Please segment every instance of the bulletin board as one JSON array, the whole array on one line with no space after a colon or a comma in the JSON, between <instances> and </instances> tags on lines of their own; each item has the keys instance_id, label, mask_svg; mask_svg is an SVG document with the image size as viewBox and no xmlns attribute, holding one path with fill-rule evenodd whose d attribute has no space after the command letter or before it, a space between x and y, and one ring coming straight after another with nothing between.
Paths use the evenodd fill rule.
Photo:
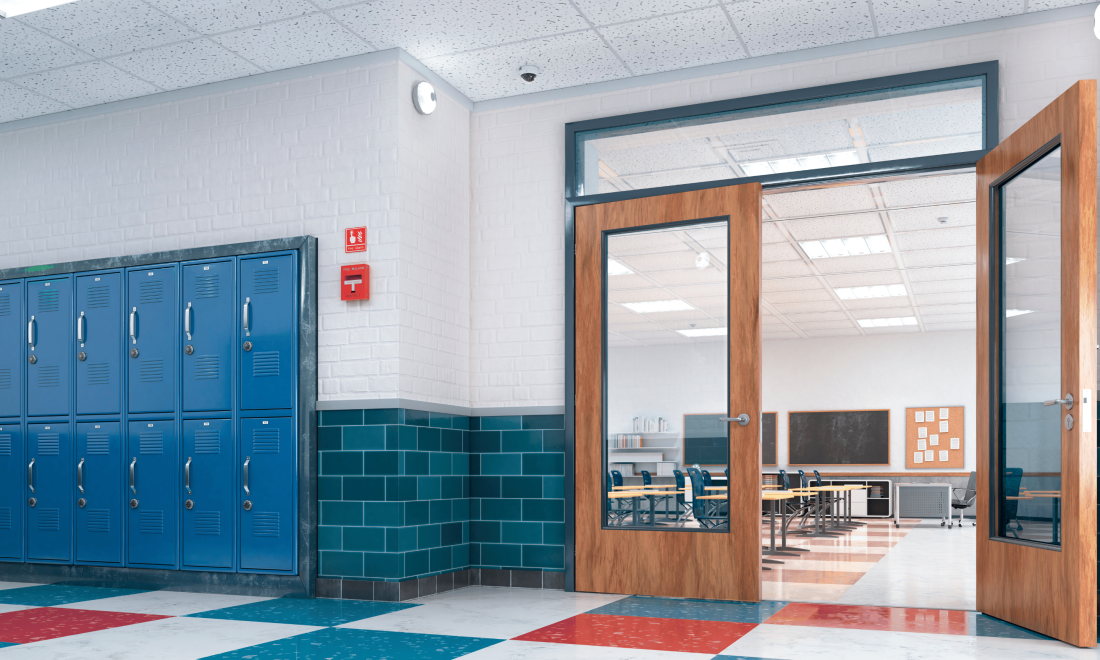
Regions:
<instances>
[{"instance_id":1,"label":"bulletin board","mask_svg":"<svg viewBox=\"0 0 1100 660\"><path fill-rule=\"evenodd\" d=\"M963 406L927 406L906 408L906 468L923 469L963 468L965 447L965 415Z\"/></svg>"}]
</instances>

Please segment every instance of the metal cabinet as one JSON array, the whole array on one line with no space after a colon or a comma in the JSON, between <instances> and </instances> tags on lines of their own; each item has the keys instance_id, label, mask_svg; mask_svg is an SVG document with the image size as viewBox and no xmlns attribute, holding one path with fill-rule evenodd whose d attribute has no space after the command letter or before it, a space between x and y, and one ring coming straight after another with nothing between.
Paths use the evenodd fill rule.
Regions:
<instances>
[{"instance_id":1,"label":"metal cabinet","mask_svg":"<svg viewBox=\"0 0 1100 660\"><path fill-rule=\"evenodd\" d=\"M294 363L296 359L295 258L291 255L244 257L240 261L240 295L241 312L239 340L241 344L240 405L242 410L291 409L294 405Z\"/></svg>"},{"instance_id":2,"label":"metal cabinet","mask_svg":"<svg viewBox=\"0 0 1100 660\"><path fill-rule=\"evenodd\" d=\"M181 303L183 355L183 408L184 412L201 411L229 411L232 407L232 382L234 346L234 324L235 266L232 260L184 265Z\"/></svg>"},{"instance_id":3,"label":"metal cabinet","mask_svg":"<svg viewBox=\"0 0 1100 660\"><path fill-rule=\"evenodd\" d=\"M122 375L121 371L123 330L122 311L122 275L116 272L80 276L76 278L75 346L71 353L76 359L75 364L76 414L118 415L121 411Z\"/></svg>"},{"instance_id":4,"label":"metal cabinet","mask_svg":"<svg viewBox=\"0 0 1100 660\"><path fill-rule=\"evenodd\" d=\"M120 422L89 422L76 424L76 563L122 564L123 496L122 439Z\"/></svg>"},{"instance_id":5,"label":"metal cabinet","mask_svg":"<svg viewBox=\"0 0 1100 660\"><path fill-rule=\"evenodd\" d=\"M236 503L234 496L236 480L236 455L232 419L205 419L183 421L183 488L181 494L183 501L182 563L183 567L233 569Z\"/></svg>"},{"instance_id":6,"label":"metal cabinet","mask_svg":"<svg viewBox=\"0 0 1100 660\"><path fill-rule=\"evenodd\" d=\"M69 277L48 280L30 281L26 284L27 302L26 339L27 347L27 415L32 416L59 416L68 415L70 411L72 338L72 283Z\"/></svg>"},{"instance_id":7,"label":"metal cabinet","mask_svg":"<svg viewBox=\"0 0 1100 660\"><path fill-rule=\"evenodd\" d=\"M62 562L67 563L72 561L73 504L72 449L70 428L68 423L36 423L28 425L28 458L24 504L27 512L26 532L28 561Z\"/></svg>"},{"instance_id":8,"label":"metal cabinet","mask_svg":"<svg viewBox=\"0 0 1100 660\"><path fill-rule=\"evenodd\" d=\"M177 363L176 342L176 310L177 268L173 266L127 270L127 332L128 412L133 413L170 413L176 410Z\"/></svg>"},{"instance_id":9,"label":"metal cabinet","mask_svg":"<svg viewBox=\"0 0 1100 660\"><path fill-rule=\"evenodd\" d=\"M127 564L173 568L177 562L178 514L180 503L178 496L178 446L174 419L150 421L132 421L128 423L126 462L127 531L126 536Z\"/></svg>"},{"instance_id":10,"label":"metal cabinet","mask_svg":"<svg viewBox=\"0 0 1100 660\"><path fill-rule=\"evenodd\" d=\"M17 417L22 415L23 398L24 348L26 344L26 324L23 313L23 283L19 281L0 282L0 352L0 418Z\"/></svg>"},{"instance_id":11,"label":"metal cabinet","mask_svg":"<svg viewBox=\"0 0 1100 660\"><path fill-rule=\"evenodd\" d=\"M240 505L240 570L273 571L289 571L294 568L297 533L296 506L296 446L294 430L291 417L243 418L240 423L240 448L241 482L238 494Z\"/></svg>"},{"instance_id":12,"label":"metal cabinet","mask_svg":"<svg viewBox=\"0 0 1100 660\"><path fill-rule=\"evenodd\" d=\"M23 531L24 509L27 505L25 482L24 442L20 420L13 420L0 420L0 559L11 560L18 560L23 558Z\"/></svg>"}]
</instances>

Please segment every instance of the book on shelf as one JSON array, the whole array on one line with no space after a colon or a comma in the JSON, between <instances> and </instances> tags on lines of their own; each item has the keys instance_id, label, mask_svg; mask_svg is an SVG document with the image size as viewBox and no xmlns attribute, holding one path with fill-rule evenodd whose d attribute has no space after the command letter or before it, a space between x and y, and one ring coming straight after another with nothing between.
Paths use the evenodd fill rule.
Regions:
<instances>
[{"instance_id":1,"label":"book on shelf","mask_svg":"<svg viewBox=\"0 0 1100 660\"><path fill-rule=\"evenodd\" d=\"M610 439L610 448L643 448L642 437L640 434L621 434L613 434Z\"/></svg>"}]
</instances>

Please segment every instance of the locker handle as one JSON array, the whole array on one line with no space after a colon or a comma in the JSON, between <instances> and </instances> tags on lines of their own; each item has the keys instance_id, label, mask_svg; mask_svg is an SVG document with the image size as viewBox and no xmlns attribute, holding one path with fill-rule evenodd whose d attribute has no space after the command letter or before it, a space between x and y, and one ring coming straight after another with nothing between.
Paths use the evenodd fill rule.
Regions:
<instances>
[{"instance_id":1,"label":"locker handle","mask_svg":"<svg viewBox=\"0 0 1100 660\"><path fill-rule=\"evenodd\" d=\"M31 316L30 320L28 323L28 343L32 350L35 346L36 324L35 317Z\"/></svg>"},{"instance_id":2,"label":"locker handle","mask_svg":"<svg viewBox=\"0 0 1100 660\"><path fill-rule=\"evenodd\" d=\"M35 489L33 483L33 466L35 462L35 458L32 458L28 466L27 471L27 475L28 485L31 493L35 493Z\"/></svg>"},{"instance_id":3,"label":"locker handle","mask_svg":"<svg viewBox=\"0 0 1100 660\"><path fill-rule=\"evenodd\" d=\"M250 336L250 307L251 309L250 298L246 297L246 301L243 307L243 327L246 336Z\"/></svg>"},{"instance_id":4,"label":"locker handle","mask_svg":"<svg viewBox=\"0 0 1100 660\"><path fill-rule=\"evenodd\" d=\"M185 487L189 495L191 494L190 481L190 470L192 461L192 457L188 457L185 466Z\"/></svg>"},{"instance_id":5,"label":"locker handle","mask_svg":"<svg viewBox=\"0 0 1100 660\"><path fill-rule=\"evenodd\" d=\"M82 311L79 316L77 322L77 339L78 343L85 343L85 329L86 324L85 313Z\"/></svg>"},{"instance_id":6,"label":"locker handle","mask_svg":"<svg viewBox=\"0 0 1100 660\"><path fill-rule=\"evenodd\" d=\"M250 495L249 482L249 469L250 457L246 457L246 460L243 465L243 485L246 495Z\"/></svg>"},{"instance_id":7,"label":"locker handle","mask_svg":"<svg viewBox=\"0 0 1100 660\"><path fill-rule=\"evenodd\" d=\"M83 496L84 490L82 484L82 469L85 459L81 458L78 464L77 469L77 473L78 489Z\"/></svg>"},{"instance_id":8,"label":"locker handle","mask_svg":"<svg viewBox=\"0 0 1100 660\"><path fill-rule=\"evenodd\" d=\"M129 333L133 343L136 344L137 332L137 310L135 306L129 316Z\"/></svg>"},{"instance_id":9,"label":"locker handle","mask_svg":"<svg viewBox=\"0 0 1100 660\"><path fill-rule=\"evenodd\" d=\"M133 494L137 493L135 485L135 475L136 457L134 457L130 465L129 470L129 475L130 489L132 490Z\"/></svg>"},{"instance_id":10,"label":"locker handle","mask_svg":"<svg viewBox=\"0 0 1100 660\"><path fill-rule=\"evenodd\" d=\"M186 335L188 341L192 340L191 333L191 325L192 303L188 302L186 308L184 312L184 332Z\"/></svg>"}]
</instances>

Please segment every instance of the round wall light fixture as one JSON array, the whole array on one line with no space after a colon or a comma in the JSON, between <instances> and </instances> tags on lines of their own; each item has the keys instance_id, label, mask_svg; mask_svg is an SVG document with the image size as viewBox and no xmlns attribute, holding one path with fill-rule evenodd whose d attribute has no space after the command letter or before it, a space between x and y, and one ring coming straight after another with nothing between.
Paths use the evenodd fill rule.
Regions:
<instances>
[{"instance_id":1,"label":"round wall light fixture","mask_svg":"<svg viewBox=\"0 0 1100 660\"><path fill-rule=\"evenodd\" d=\"M431 84L425 81L421 81L414 86L413 93L413 100L414 106L419 113L425 115L430 115L437 108L437 98L435 89Z\"/></svg>"}]
</instances>

